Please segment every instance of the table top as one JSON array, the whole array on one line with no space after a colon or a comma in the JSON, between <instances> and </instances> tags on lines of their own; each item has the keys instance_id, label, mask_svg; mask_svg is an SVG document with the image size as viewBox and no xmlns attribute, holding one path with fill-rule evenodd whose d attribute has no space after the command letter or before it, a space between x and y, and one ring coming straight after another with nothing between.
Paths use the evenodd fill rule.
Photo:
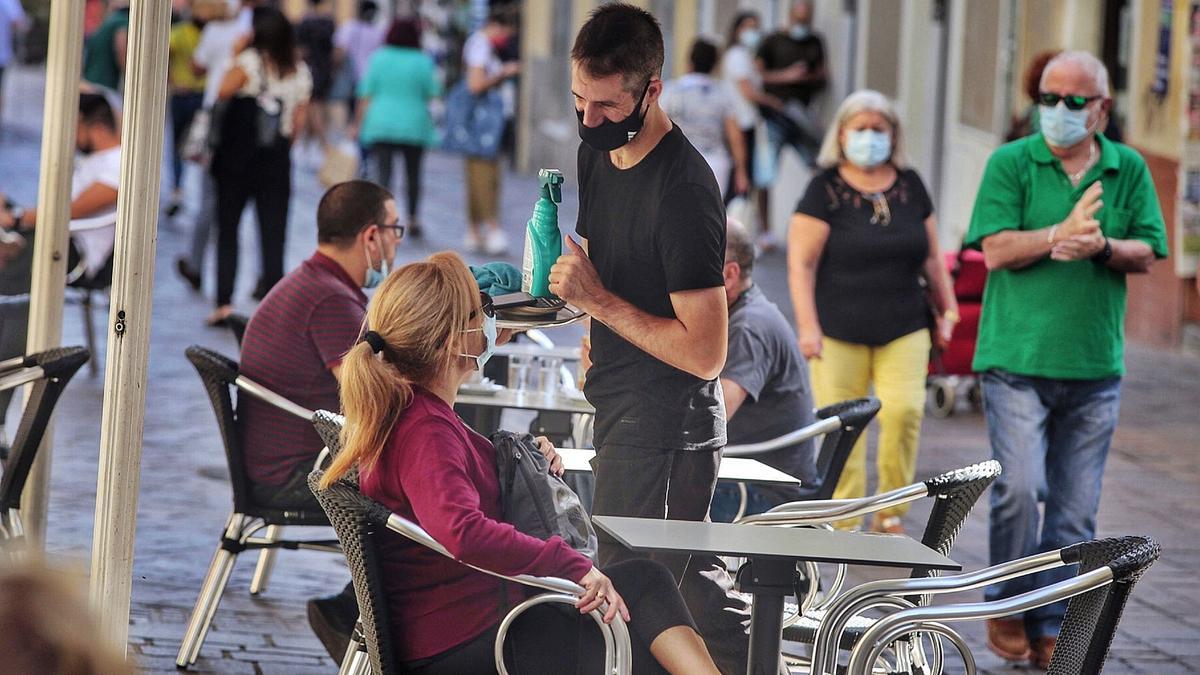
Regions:
<instances>
[{"instance_id":1,"label":"table top","mask_svg":"<svg viewBox=\"0 0 1200 675\"><path fill-rule=\"evenodd\" d=\"M603 516L593 516L593 522L629 549L637 551L667 551L736 556L752 558L781 558L822 562L908 568L920 567L944 570L961 570L961 565L905 535L836 531L808 528L796 528Z\"/></svg>"},{"instance_id":2,"label":"table top","mask_svg":"<svg viewBox=\"0 0 1200 675\"><path fill-rule=\"evenodd\" d=\"M754 459L746 458L723 458L719 468L718 479L739 482L799 485L800 481L796 478ZM562 456L565 469L569 471L591 472L590 460L594 457L596 451L589 449L558 448L557 452Z\"/></svg>"},{"instance_id":3,"label":"table top","mask_svg":"<svg viewBox=\"0 0 1200 675\"><path fill-rule=\"evenodd\" d=\"M518 390L503 388L492 394L459 393L456 398L456 404L462 404L505 408L585 414L594 414L595 408L582 398L573 398L560 393L551 395L535 390Z\"/></svg>"}]
</instances>

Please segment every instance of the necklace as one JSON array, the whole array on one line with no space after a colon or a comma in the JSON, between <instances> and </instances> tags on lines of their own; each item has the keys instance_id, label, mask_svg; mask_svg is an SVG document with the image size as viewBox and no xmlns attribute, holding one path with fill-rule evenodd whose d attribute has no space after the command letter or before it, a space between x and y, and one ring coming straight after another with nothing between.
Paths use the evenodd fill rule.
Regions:
<instances>
[{"instance_id":1,"label":"necklace","mask_svg":"<svg viewBox=\"0 0 1200 675\"><path fill-rule=\"evenodd\" d=\"M1089 153L1088 158L1083 167L1077 172L1067 175L1072 185L1077 186L1086 172L1094 165L1095 159L1095 142L1091 141L1089 144Z\"/></svg>"}]
</instances>

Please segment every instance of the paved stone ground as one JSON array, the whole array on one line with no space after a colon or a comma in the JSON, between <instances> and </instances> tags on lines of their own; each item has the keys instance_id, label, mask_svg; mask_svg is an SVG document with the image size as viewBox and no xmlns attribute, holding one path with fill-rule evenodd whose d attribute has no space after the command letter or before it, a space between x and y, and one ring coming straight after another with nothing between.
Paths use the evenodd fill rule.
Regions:
<instances>
[{"instance_id":1,"label":"paved stone ground","mask_svg":"<svg viewBox=\"0 0 1200 675\"><path fill-rule=\"evenodd\" d=\"M212 412L182 349L196 342L235 356L237 349L229 333L202 325L212 298L192 293L173 272L173 258L187 247L186 218L160 223L147 413L129 650L147 672L170 672L183 628L231 503ZM1200 362L1175 354L1131 348L1121 421L1110 460L1100 518L1101 535L1144 533L1158 537L1167 553L1137 588L1128 606L1106 673L1164 673L1200 672L1200 622L1194 609L1200 600L1194 573L1200 565L1200 518L1196 404L1200 397ZM270 588L260 599L246 593L253 560L239 562L194 671L228 673L333 673L336 669L306 625L303 602L307 597L335 592L347 579L344 563L330 555L285 551L280 554ZM103 376L92 378L80 373L59 405L50 505L48 547L56 554L86 564L90 555ZM15 68L6 76L5 116L0 138L0 188L24 204L36 199L42 72ZM429 234L423 244L404 243L400 255L404 261L459 244L465 226L459 161L436 153L428 160L423 218ZM928 419L923 430L919 475L926 476L988 457L982 417L965 410L948 420ZM287 260L297 265L313 247L315 205L321 191L309 166L297 166ZM515 243L536 191L530 176L505 176L503 222ZM986 504L981 504L967 523L954 554L970 570L986 565ZM783 256L776 254L763 259L756 278L777 302L787 298ZM248 298L256 264L254 227L245 223L239 308L253 310ZM967 632L983 673L1011 672L983 649L980 626ZM64 344L82 344L79 308L67 307ZM563 222L573 222L576 199L569 184L564 199ZM906 523L917 531L928 508L915 507ZM553 337L571 343L578 333L566 329Z\"/></svg>"}]
</instances>

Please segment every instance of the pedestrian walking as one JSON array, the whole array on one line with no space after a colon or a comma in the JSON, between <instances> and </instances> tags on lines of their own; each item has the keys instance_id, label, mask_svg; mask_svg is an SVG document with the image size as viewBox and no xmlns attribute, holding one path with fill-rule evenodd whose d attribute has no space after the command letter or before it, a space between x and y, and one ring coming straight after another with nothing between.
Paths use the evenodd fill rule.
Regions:
<instances>
[{"instance_id":1,"label":"pedestrian walking","mask_svg":"<svg viewBox=\"0 0 1200 675\"><path fill-rule=\"evenodd\" d=\"M1121 402L1127 275L1146 273L1155 261L1168 255L1165 225L1150 172L1140 154L1102 134L1112 107L1107 69L1099 59L1085 52L1067 51L1050 60L1041 76L1038 97L1039 132L997 149L987 163L974 207L965 245L982 248L989 271L973 367L981 376L987 428L993 455L1005 469L992 488L989 521L990 562L996 564L1094 538L1104 469ZM1025 661L1045 669L1053 654L1066 606L1066 601L987 622L988 648L1008 661ZM1009 598L1072 576L1075 570L1064 568L987 587L986 600Z\"/></svg>"},{"instance_id":2,"label":"pedestrian walking","mask_svg":"<svg viewBox=\"0 0 1200 675\"><path fill-rule=\"evenodd\" d=\"M759 232L756 243L759 250L765 253L775 249L778 244L771 233L768 209L768 174L757 169L756 145L758 140L758 128L762 121L759 112L760 106L782 111L784 101L764 91L761 73L756 65L757 50L762 41L761 22L757 12L740 12L732 21L721 67L723 77L733 88L735 98L734 109L738 127L742 135L746 156L746 165L752 188L759 188L756 193ZM727 179L725 197L727 206L738 195L732 189L736 177L731 172Z\"/></svg>"},{"instance_id":3,"label":"pedestrian walking","mask_svg":"<svg viewBox=\"0 0 1200 675\"><path fill-rule=\"evenodd\" d=\"M384 44L388 27L376 25L378 6L374 0L360 0L357 16L342 23L337 29L334 36L334 56L335 66L339 72L349 73L351 80L346 100L349 110L349 117L352 121L356 117L357 91L360 82L364 79L370 59L376 50Z\"/></svg>"},{"instance_id":4,"label":"pedestrian walking","mask_svg":"<svg viewBox=\"0 0 1200 675\"><path fill-rule=\"evenodd\" d=\"M736 94L725 81L713 77L712 73L718 61L718 47L707 40L697 39L693 44L689 57L690 72L665 84L660 104L671 119L685 130L694 147L699 151L709 165L724 191L727 176L733 176L733 182L727 186L734 194L745 195L750 188L744 139L735 115Z\"/></svg>"},{"instance_id":5,"label":"pedestrian walking","mask_svg":"<svg viewBox=\"0 0 1200 675\"><path fill-rule=\"evenodd\" d=\"M214 18L221 18L225 12L225 0L193 0L188 7L188 14L172 26L169 36L168 57L168 86L170 91L169 108L172 134L171 157L171 191L166 210L168 216L175 216L182 207L182 184L184 164L183 147L188 132L195 115L202 107L206 81L203 73L198 73L194 66L193 59L204 24Z\"/></svg>"},{"instance_id":6,"label":"pedestrian walking","mask_svg":"<svg viewBox=\"0 0 1200 675\"><path fill-rule=\"evenodd\" d=\"M581 140L578 155L580 205L576 231L584 240L581 245L568 238L566 252L551 269L550 291L591 315L591 365L586 373L585 395L596 406L593 514L702 521L707 518L725 435L725 415L718 376L726 360L728 309L724 281L725 215L716 178L702 156L660 107L664 53L662 31L653 15L629 4L613 3L595 9L579 31L572 50L572 88ZM654 555L670 569L712 655L725 673L745 671L748 645L742 624L748 609L744 599L731 595L732 579L716 556ZM599 557L602 566L639 555L600 534Z\"/></svg>"},{"instance_id":7,"label":"pedestrian walking","mask_svg":"<svg viewBox=\"0 0 1200 675\"><path fill-rule=\"evenodd\" d=\"M303 144L301 149L315 141L317 150L323 153L328 147L327 129L328 123L328 105L334 77L334 38L336 27L328 0L309 0L309 10L295 28L296 41L312 78L312 91L309 104L305 108L306 112L299 136Z\"/></svg>"},{"instance_id":8,"label":"pedestrian walking","mask_svg":"<svg viewBox=\"0 0 1200 675\"><path fill-rule=\"evenodd\" d=\"M261 262L259 279L252 297L260 301L283 276L285 239L291 188L291 141L301 123L313 84L307 66L298 58L293 28L284 15L274 8L258 7L253 10L253 28L246 47L239 52L222 83L217 97L229 101L221 122L220 143L213 156L212 170L217 186L218 251L216 308L207 323L220 326L233 311L232 302L238 262L238 228L245 205L253 198L259 226Z\"/></svg>"},{"instance_id":9,"label":"pedestrian walking","mask_svg":"<svg viewBox=\"0 0 1200 675\"><path fill-rule=\"evenodd\" d=\"M932 201L918 173L906 164L901 123L893 103L877 91L861 90L846 97L825 137L817 161L822 170L809 184L790 223L788 246L789 279L802 354L809 362L814 395L818 406L866 396L871 387L881 402L879 443L877 452L878 494L913 482L925 396L925 379L931 344L930 326L932 304L938 334L947 342L959 315L950 280L940 252ZM866 494L866 436L856 442L834 493L834 499L858 498ZM905 504L879 512L871 525L872 531L901 532Z\"/></svg>"},{"instance_id":10,"label":"pedestrian walking","mask_svg":"<svg viewBox=\"0 0 1200 675\"><path fill-rule=\"evenodd\" d=\"M429 108L430 101L442 93L432 58L420 49L420 24L414 18L397 18L387 32L386 44L373 54L359 86L357 133L360 143L368 148L370 166L368 170L371 179L390 190L394 163L398 157L403 157L405 168L408 234L415 238L421 237L420 210L422 161L426 148L435 142L436 134Z\"/></svg>"},{"instance_id":11,"label":"pedestrian walking","mask_svg":"<svg viewBox=\"0 0 1200 675\"><path fill-rule=\"evenodd\" d=\"M464 242L465 250L472 252L484 251L491 255L502 254L508 247L507 237L500 227L498 208L501 185L501 158L497 156L466 156L465 161L467 187L468 229ZM466 73L466 85L471 95L478 96L498 88L520 72L520 63L516 61L502 62L496 52L516 34L517 17L510 7L498 7L491 10L484 26L468 38L463 49L463 63ZM511 111L503 110L504 118L511 117Z\"/></svg>"}]
</instances>

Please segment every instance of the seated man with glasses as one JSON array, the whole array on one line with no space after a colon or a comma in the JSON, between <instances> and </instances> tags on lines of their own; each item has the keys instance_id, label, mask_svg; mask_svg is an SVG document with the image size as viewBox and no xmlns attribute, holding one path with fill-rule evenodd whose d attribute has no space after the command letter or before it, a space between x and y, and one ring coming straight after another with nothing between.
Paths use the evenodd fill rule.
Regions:
<instances>
[{"instance_id":1,"label":"seated man with glasses","mask_svg":"<svg viewBox=\"0 0 1200 675\"><path fill-rule=\"evenodd\" d=\"M242 345L241 374L307 409L339 410L338 381L341 358L359 339L368 300L362 289L378 286L390 268L403 233L392 194L374 183L355 180L332 186L321 199L317 213L318 246L315 253L272 288L248 323ZM238 413L246 468L255 502L261 506L321 511L305 480L324 444L310 422L250 396L240 398ZM352 587L348 585L342 595L309 601L309 621L333 657L340 661L358 613Z\"/></svg>"}]
</instances>

